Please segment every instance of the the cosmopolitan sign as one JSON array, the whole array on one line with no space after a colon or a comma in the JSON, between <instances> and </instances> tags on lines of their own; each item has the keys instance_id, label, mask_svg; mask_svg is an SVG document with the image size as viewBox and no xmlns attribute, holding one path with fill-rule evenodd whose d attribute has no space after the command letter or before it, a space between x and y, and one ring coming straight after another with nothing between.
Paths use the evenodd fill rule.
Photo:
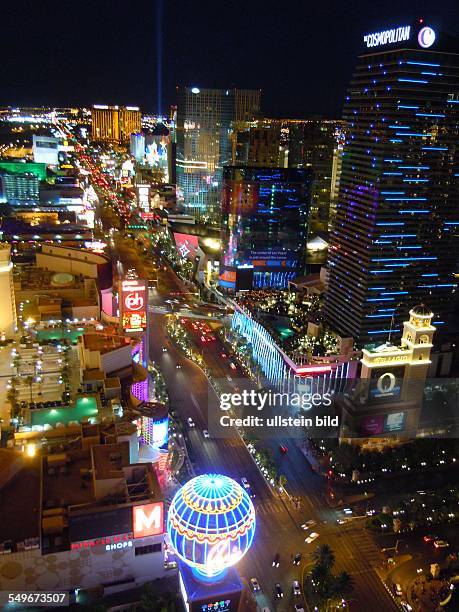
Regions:
<instances>
[{"instance_id":1,"label":"the cosmopolitan sign","mask_svg":"<svg viewBox=\"0 0 459 612\"><path fill-rule=\"evenodd\" d=\"M364 42L368 48L401 42L409 40L410 36L411 26L404 26L387 30L365 35L364 38Z\"/></svg>"}]
</instances>

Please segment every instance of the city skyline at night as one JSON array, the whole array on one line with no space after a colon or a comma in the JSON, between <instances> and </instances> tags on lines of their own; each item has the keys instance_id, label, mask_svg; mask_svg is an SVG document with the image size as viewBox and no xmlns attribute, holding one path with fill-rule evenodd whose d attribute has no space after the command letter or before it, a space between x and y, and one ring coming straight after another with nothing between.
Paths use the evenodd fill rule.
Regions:
<instances>
[{"instance_id":1,"label":"city skyline at night","mask_svg":"<svg viewBox=\"0 0 459 612\"><path fill-rule=\"evenodd\" d=\"M0 121L0 572L0 609L63 609L79 612L369 612L452 612L459 607L459 6L455 0L330 3L186 0L82 0L78 3L19 0L2 11Z\"/></svg>"}]
</instances>

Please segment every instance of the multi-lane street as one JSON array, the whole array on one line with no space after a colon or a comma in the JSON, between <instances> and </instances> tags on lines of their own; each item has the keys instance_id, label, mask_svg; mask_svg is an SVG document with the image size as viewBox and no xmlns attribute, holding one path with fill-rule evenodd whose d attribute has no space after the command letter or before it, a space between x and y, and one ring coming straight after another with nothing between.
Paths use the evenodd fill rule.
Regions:
<instances>
[{"instance_id":1,"label":"multi-lane street","mask_svg":"<svg viewBox=\"0 0 459 612\"><path fill-rule=\"evenodd\" d=\"M336 523L337 512L327 504L327 485L313 470L294 441L273 437L263 441L264 446L272 450L279 472L285 475L287 495L282 495L266 482L235 429L227 438L207 438L202 431L208 430L208 410L217 409L218 400L203 371L177 350L166 336L166 320L172 295L175 311L186 309L205 317L209 309L199 301L195 294L190 293L165 262L150 250L144 235L140 244L128 238L121 231L113 233L110 244L112 258L120 262L120 269L135 268L140 276L149 278L156 273L158 280L157 288L150 290L149 300L150 312L149 341L150 359L159 366L164 376L170 398L171 407L184 425L186 441L191 455L195 473L222 472L237 479L246 478L252 488L257 516L257 531L254 545L238 566L241 574L247 581L256 576L261 588L256 600L260 609L264 607L281 612L294 609L295 602L309 609L304 597L292 595L292 582L297 579L302 586L304 576L311 564L311 553L319 543L328 543L336 555L336 571L346 570L352 576L355 587L349 602L350 609L361 610L377 609L382 612L395 609L395 605L375 571L375 566L382 561L377 546L358 520L341 526ZM202 348L203 359L215 377L227 381L229 390L234 383L229 379L243 378L243 373L237 366L235 371L221 354L228 350L217 338ZM312 531L305 532L299 525L308 520L315 520L313 530L320 534L313 544L306 544L305 537ZM275 583L280 583L284 592L283 599L275 598ZM300 552L303 558L298 566L293 564L293 557ZM272 560L279 554L279 567L273 567ZM289 449L284 454L278 450L281 443ZM300 503L299 508L289 497L296 497ZM193 428L186 425L189 418L195 422ZM117 203L112 201L112 208L116 211ZM104 198L110 190L104 188Z\"/></svg>"}]
</instances>

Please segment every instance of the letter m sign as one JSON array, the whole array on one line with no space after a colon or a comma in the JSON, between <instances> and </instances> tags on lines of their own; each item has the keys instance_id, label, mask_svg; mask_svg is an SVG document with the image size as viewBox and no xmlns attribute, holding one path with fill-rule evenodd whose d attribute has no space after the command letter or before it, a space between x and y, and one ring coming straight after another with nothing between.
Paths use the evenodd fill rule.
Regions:
<instances>
[{"instance_id":1,"label":"letter m sign","mask_svg":"<svg viewBox=\"0 0 459 612\"><path fill-rule=\"evenodd\" d=\"M163 533L163 502L156 502L144 505L133 506L133 530L134 538L139 538L148 536L159 535Z\"/></svg>"}]
</instances>

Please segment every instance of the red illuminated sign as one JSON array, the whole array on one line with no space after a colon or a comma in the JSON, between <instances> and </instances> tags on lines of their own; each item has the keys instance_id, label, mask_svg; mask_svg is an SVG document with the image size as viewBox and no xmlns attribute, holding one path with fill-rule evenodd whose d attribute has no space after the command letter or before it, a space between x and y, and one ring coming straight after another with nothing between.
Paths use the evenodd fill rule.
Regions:
<instances>
[{"instance_id":1,"label":"red illuminated sign","mask_svg":"<svg viewBox=\"0 0 459 612\"><path fill-rule=\"evenodd\" d=\"M84 541L71 543L71 550L80 550L103 546L104 546L107 551L112 550L132 547L132 533L126 534L103 537Z\"/></svg>"},{"instance_id":2,"label":"red illuminated sign","mask_svg":"<svg viewBox=\"0 0 459 612\"><path fill-rule=\"evenodd\" d=\"M194 235L178 233L174 232L174 238L176 245L177 250L179 254L183 259L188 258L186 259L192 260L196 257L199 245L198 237Z\"/></svg>"},{"instance_id":3,"label":"red illuminated sign","mask_svg":"<svg viewBox=\"0 0 459 612\"><path fill-rule=\"evenodd\" d=\"M145 280L136 279L122 280L120 294L121 316L122 327L126 331L140 331L146 328L147 320L147 285Z\"/></svg>"},{"instance_id":4,"label":"red illuminated sign","mask_svg":"<svg viewBox=\"0 0 459 612\"><path fill-rule=\"evenodd\" d=\"M155 502L149 504L141 505L133 507L133 526L134 538L139 538L148 536L161 535L164 531L164 519L163 502Z\"/></svg>"}]
</instances>

